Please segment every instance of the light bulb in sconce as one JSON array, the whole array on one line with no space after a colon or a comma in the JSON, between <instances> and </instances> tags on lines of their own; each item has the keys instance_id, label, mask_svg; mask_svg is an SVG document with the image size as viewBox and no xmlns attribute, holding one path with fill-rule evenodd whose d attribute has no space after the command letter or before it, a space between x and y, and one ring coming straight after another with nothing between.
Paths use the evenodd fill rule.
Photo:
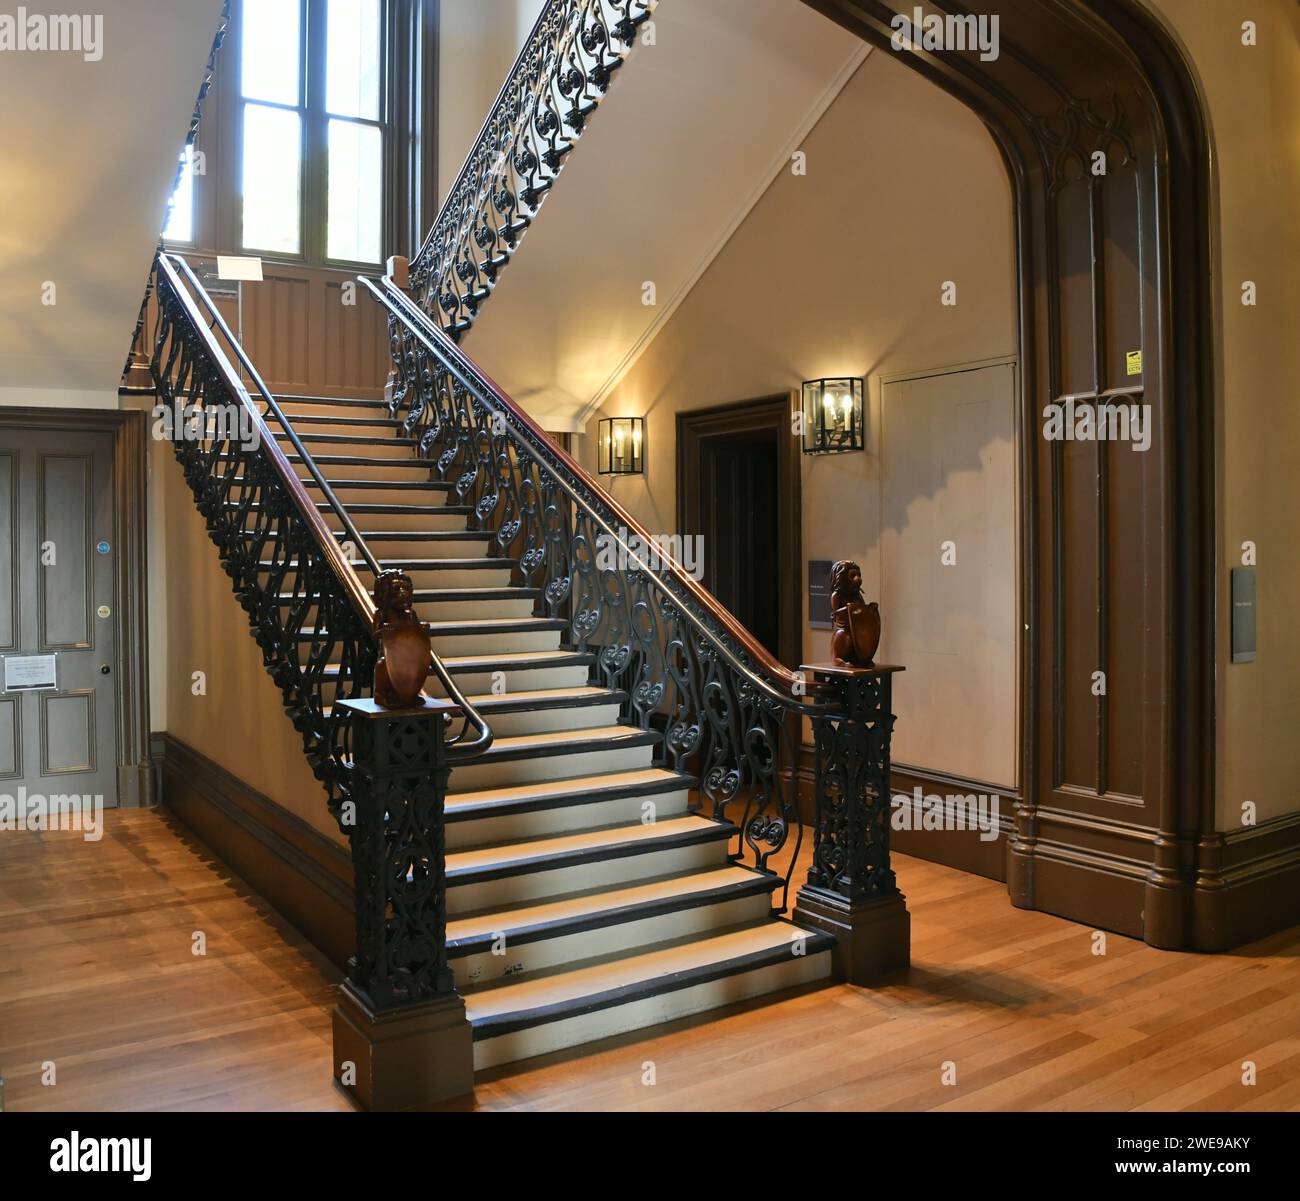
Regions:
<instances>
[{"instance_id":1,"label":"light bulb in sconce","mask_svg":"<svg viewBox=\"0 0 1300 1201\"><path fill-rule=\"evenodd\" d=\"M803 384L802 404L804 423L804 453L815 455L846 452L863 449L863 407L865 380L852 377L838 377L808 381Z\"/></svg>"},{"instance_id":2,"label":"light bulb in sconce","mask_svg":"<svg viewBox=\"0 0 1300 1201\"><path fill-rule=\"evenodd\" d=\"M608 418L601 420L599 442L600 450L599 473L603 475L630 475L643 473L644 418Z\"/></svg>"}]
</instances>

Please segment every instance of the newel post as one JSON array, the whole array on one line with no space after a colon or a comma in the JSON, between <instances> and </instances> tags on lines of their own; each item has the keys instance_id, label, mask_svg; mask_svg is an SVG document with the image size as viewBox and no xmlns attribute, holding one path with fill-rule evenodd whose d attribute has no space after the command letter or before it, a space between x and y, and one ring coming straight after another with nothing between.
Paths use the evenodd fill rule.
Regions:
<instances>
[{"instance_id":1,"label":"newel post","mask_svg":"<svg viewBox=\"0 0 1300 1201\"><path fill-rule=\"evenodd\" d=\"M409 294L410 286L410 261L404 256L392 256L387 260L385 274L397 288ZM395 344L391 349L393 358L385 384L384 400L391 406L398 390L397 350Z\"/></svg>"},{"instance_id":2,"label":"newel post","mask_svg":"<svg viewBox=\"0 0 1300 1201\"><path fill-rule=\"evenodd\" d=\"M827 704L839 717L813 718L816 754L815 800L816 808L813 865L797 897L794 920L826 931L837 939L835 958L839 976L850 984L865 985L907 968L910 962L910 917L890 864L890 745L894 716L892 712L892 676L904 668L893 666L854 667L835 664L804 665L803 671L835 690L836 698Z\"/></svg>"},{"instance_id":3,"label":"newel post","mask_svg":"<svg viewBox=\"0 0 1300 1201\"><path fill-rule=\"evenodd\" d=\"M355 806L352 823L343 825L350 837L355 883L356 949L333 1014L333 1072L339 1085L369 1110L411 1109L473 1092L472 1032L448 962L444 806L448 770L443 741L447 703L424 698L418 707L386 711L370 699L338 702L351 724L353 764L349 799Z\"/></svg>"}]
</instances>

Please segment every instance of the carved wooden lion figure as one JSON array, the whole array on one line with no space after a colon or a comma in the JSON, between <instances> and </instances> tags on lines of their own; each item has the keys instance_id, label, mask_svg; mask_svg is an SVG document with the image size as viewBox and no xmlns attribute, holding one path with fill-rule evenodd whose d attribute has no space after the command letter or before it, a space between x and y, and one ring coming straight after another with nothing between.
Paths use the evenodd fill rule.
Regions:
<instances>
[{"instance_id":1,"label":"carved wooden lion figure","mask_svg":"<svg viewBox=\"0 0 1300 1201\"><path fill-rule=\"evenodd\" d=\"M834 661L841 666L872 667L881 636L881 619L877 602L866 603L863 596L861 570L857 563L845 560L834 563L831 574L831 604L833 620L831 651Z\"/></svg>"},{"instance_id":2,"label":"carved wooden lion figure","mask_svg":"<svg viewBox=\"0 0 1300 1201\"><path fill-rule=\"evenodd\" d=\"M374 632L381 645L382 654L376 666L373 694L376 703L386 709L411 708L417 701L427 680L431 659L431 643L423 624L413 611L413 584L409 575L390 569L378 575L374 590L375 605Z\"/></svg>"}]
</instances>

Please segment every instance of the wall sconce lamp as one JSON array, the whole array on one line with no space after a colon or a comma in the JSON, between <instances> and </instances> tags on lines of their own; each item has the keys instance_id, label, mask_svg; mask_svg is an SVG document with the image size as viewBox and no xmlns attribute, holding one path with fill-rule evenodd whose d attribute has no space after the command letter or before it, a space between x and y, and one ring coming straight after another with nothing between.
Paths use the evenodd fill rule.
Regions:
<instances>
[{"instance_id":1,"label":"wall sconce lamp","mask_svg":"<svg viewBox=\"0 0 1300 1201\"><path fill-rule=\"evenodd\" d=\"M604 418L599 425L598 470L601 475L626 475L643 474L644 467L645 421L642 417Z\"/></svg>"},{"instance_id":2,"label":"wall sconce lamp","mask_svg":"<svg viewBox=\"0 0 1300 1201\"><path fill-rule=\"evenodd\" d=\"M805 382L802 387L802 404L804 431L803 450L805 454L819 455L864 450L864 397L865 383L862 378L828 378Z\"/></svg>"}]
</instances>

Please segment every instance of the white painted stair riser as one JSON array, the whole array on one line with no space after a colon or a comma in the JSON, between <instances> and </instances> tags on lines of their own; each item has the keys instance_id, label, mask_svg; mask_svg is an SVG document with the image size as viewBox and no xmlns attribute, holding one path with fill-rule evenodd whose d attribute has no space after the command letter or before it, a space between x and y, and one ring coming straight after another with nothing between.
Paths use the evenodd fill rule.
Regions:
<instances>
[{"instance_id":1,"label":"white painted stair riser","mask_svg":"<svg viewBox=\"0 0 1300 1201\"><path fill-rule=\"evenodd\" d=\"M454 513L431 514L413 513L365 513L351 512L351 516L355 526L370 543L369 533L373 531L434 532L459 532L468 529L467 515ZM343 533L343 525L337 515L327 510L323 515L328 526L337 533ZM429 500L412 502L409 498L403 503L432 504L442 504L446 494L440 494ZM377 501L357 503L383 503Z\"/></svg>"},{"instance_id":2,"label":"white painted stair riser","mask_svg":"<svg viewBox=\"0 0 1300 1201\"><path fill-rule=\"evenodd\" d=\"M587 684L589 669L584 665L544 667L527 670L513 669L507 661L498 668L501 683L508 692L580 687ZM467 695L490 693L499 680L493 670L467 672L456 672L453 677L461 691ZM443 696L445 692L438 681L431 681L430 695Z\"/></svg>"},{"instance_id":3,"label":"white painted stair riser","mask_svg":"<svg viewBox=\"0 0 1300 1201\"><path fill-rule=\"evenodd\" d=\"M404 505L431 506L447 504L448 493L446 489L432 486L413 489L374 487L350 487L345 484L336 484L331 481L331 487L346 510L352 506L369 504L378 505L400 506ZM307 491L310 498L315 501L324 499L320 489L308 486Z\"/></svg>"},{"instance_id":4,"label":"white painted stair riser","mask_svg":"<svg viewBox=\"0 0 1300 1201\"><path fill-rule=\"evenodd\" d=\"M451 655L487 655L496 653L553 651L559 649L563 630L525 627L521 628L507 628L499 632L475 632L435 633L431 639L434 652L440 656ZM417 581L416 588L436 586L431 583L422 584ZM423 577L432 573L411 573Z\"/></svg>"},{"instance_id":5,"label":"white painted stair riser","mask_svg":"<svg viewBox=\"0 0 1300 1201\"><path fill-rule=\"evenodd\" d=\"M723 866L727 863L727 842L716 840L610 859L597 859L547 871L531 872L473 884L458 884L452 879L447 890L448 914L454 916L494 908L510 908L524 903L612 885Z\"/></svg>"},{"instance_id":6,"label":"white painted stair riser","mask_svg":"<svg viewBox=\"0 0 1300 1201\"><path fill-rule=\"evenodd\" d=\"M613 703L606 705L591 705L532 709L518 712L496 713L488 709L484 710L495 736L503 738L572 730L606 728L619 722L619 704Z\"/></svg>"},{"instance_id":7,"label":"white painted stair riser","mask_svg":"<svg viewBox=\"0 0 1300 1201\"><path fill-rule=\"evenodd\" d=\"M503 599L499 598L445 601L422 601L419 606L419 614L428 623L477 620L484 621L529 619L534 616L534 600L528 597Z\"/></svg>"},{"instance_id":8,"label":"white painted stair riser","mask_svg":"<svg viewBox=\"0 0 1300 1201\"><path fill-rule=\"evenodd\" d=\"M630 825L647 820L662 821L686 815L689 811L689 792L684 789L679 791L621 797L572 805L567 805L493 817L483 817L468 821L449 821L446 826L446 844L449 851L503 844L529 839L609 826ZM449 798L449 811L454 809L454 798Z\"/></svg>"},{"instance_id":9,"label":"white painted stair riser","mask_svg":"<svg viewBox=\"0 0 1300 1201\"><path fill-rule=\"evenodd\" d=\"M451 961L458 990L462 991L518 975L611 955L624 954L670 940L711 933L737 925L763 920L770 913L771 898L764 893L727 900L549 939L512 945L507 937L502 942L503 955L489 951ZM508 924L509 914L501 914L503 926Z\"/></svg>"},{"instance_id":10,"label":"white painted stair riser","mask_svg":"<svg viewBox=\"0 0 1300 1201\"><path fill-rule=\"evenodd\" d=\"M490 758L482 762L455 766L452 770L450 787L451 791L467 791L546 780L560 779L580 772L592 774L636 769L650 766L654 748L649 745L605 748L585 751L579 754L562 754L544 755L532 758L495 761Z\"/></svg>"},{"instance_id":11,"label":"white painted stair riser","mask_svg":"<svg viewBox=\"0 0 1300 1201\"><path fill-rule=\"evenodd\" d=\"M413 444L385 437L381 434L357 428L320 431L324 436L313 436L312 432L295 425L295 430L313 458L324 456L340 456L361 457L381 461L386 465L396 467L417 457ZM276 439L286 456L296 455L296 449L288 439L283 437ZM364 438L368 441L339 441L335 438ZM332 471L348 470L335 466Z\"/></svg>"},{"instance_id":12,"label":"white painted stair riser","mask_svg":"<svg viewBox=\"0 0 1300 1201\"><path fill-rule=\"evenodd\" d=\"M416 483L431 481L430 467L413 462L397 462L370 455L364 448L344 448L328 449L324 447L309 448L323 475L333 484L340 480L382 480L392 483ZM373 461L340 463L322 462L322 458L328 459L337 456L352 458L367 458ZM295 462L295 467L302 477L307 473L301 464Z\"/></svg>"},{"instance_id":13,"label":"white painted stair riser","mask_svg":"<svg viewBox=\"0 0 1300 1201\"><path fill-rule=\"evenodd\" d=\"M675 1020L769 993L828 978L831 968L829 952L821 952L681 990L555 1022L551 1022L506 1035L474 1042L474 1066L477 1071Z\"/></svg>"},{"instance_id":14,"label":"white painted stair riser","mask_svg":"<svg viewBox=\"0 0 1300 1201\"><path fill-rule=\"evenodd\" d=\"M360 402L340 403L322 403L316 400L291 397L276 397L281 410L292 420L296 417L305 415L375 419L382 419L388 417L387 406L381 403Z\"/></svg>"}]
</instances>

